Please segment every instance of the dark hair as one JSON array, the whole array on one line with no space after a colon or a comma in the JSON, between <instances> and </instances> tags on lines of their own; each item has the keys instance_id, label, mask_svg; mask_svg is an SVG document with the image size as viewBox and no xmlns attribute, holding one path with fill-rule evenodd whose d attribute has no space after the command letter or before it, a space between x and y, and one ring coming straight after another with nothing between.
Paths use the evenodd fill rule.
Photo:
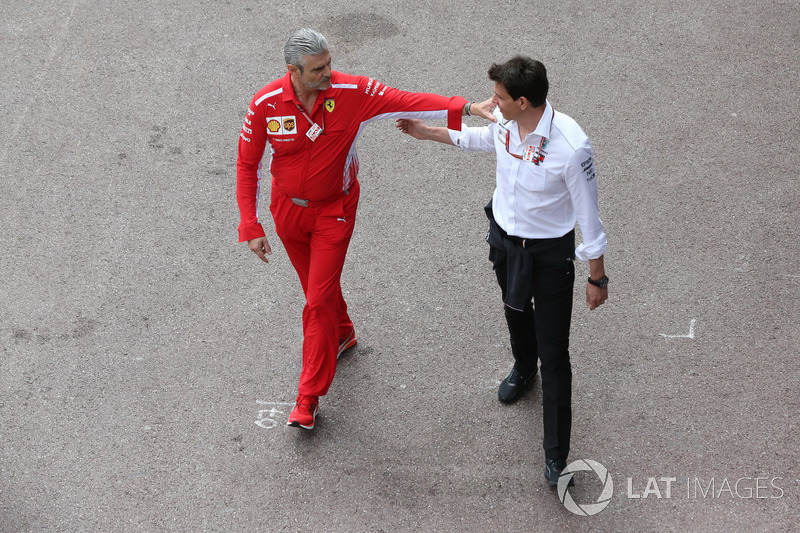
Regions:
<instances>
[{"instance_id":1,"label":"dark hair","mask_svg":"<svg viewBox=\"0 0 800 533\"><path fill-rule=\"evenodd\" d=\"M516 100L523 96L530 101L532 106L537 107L544 105L549 87L546 70L543 63L525 56L518 55L502 64L493 64L488 71L489 79L502 84L511 97Z\"/></svg>"}]
</instances>

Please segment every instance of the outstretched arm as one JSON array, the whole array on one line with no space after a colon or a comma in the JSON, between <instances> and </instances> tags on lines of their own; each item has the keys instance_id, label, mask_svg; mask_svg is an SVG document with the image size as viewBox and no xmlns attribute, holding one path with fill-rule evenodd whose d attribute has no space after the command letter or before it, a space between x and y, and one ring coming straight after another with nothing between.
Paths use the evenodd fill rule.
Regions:
<instances>
[{"instance_id":1,"label":"outstretched arm","mask_svg":"<svg viewBox=\"0 0 800 533\"><path fill-rule=\"evenodd\" d=\"M448 132L448 129L444 127L433 127L426 124L421 120L415 119L397 119L396 126L400 131L420 140L434 140L446 144L454 145Z\"/></svg>"}]
</instances>

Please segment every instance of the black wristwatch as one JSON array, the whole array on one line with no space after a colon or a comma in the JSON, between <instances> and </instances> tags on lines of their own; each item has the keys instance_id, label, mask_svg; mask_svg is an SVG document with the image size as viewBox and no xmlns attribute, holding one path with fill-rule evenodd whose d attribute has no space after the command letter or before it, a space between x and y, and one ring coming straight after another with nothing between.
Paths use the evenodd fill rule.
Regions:
<instances>
[{"instance_id":1,"label":"black wristwatch","mask_svg":"<svg viewBox=\"0 0 800 533\"><path fill-rule=\"evenodd\" d=\"M590 276L587 281L591 284L601 288L606 288L608 284L609 280L608 276L604 276L597 280L593 280Z\"/></svg>"}]
</instances>

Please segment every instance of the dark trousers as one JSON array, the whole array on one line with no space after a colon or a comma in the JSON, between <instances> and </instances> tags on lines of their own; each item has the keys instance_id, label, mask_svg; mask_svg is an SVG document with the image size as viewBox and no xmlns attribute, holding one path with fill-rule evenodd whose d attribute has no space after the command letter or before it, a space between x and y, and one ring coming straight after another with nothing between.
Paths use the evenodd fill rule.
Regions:
<instances>
[{"instance_id":1,"label":"dark trousers","mask_svg":"<svg viewBox=\"0 0 800 533\"><path fill-rule=\"evenodd\" d=\"M574 231L558 239L527 240L524 247L504 234L501 247L490 243L490 256L505 303L509 287L527 287L531 294L525 296L527 303L521 311L505 305L505 312L515 364L520 371L528 375L536 374L537 360L541 361L541 374L543 405L543 445L546 459L566 459L569 452L571 428L571 395L572 377L569 353L569 335L572 311L575 271L571 256L574 249ZM519 261L509 261L509 254L530 254L524 262L524 271L509 272L509 264L520 265ZM563 251L568 249L570 259L566 261ZM514 283L509 283L509 276L515 277ZM524 276L527 282L520 282L519 276Z\"/></svg>"}]
</instances>

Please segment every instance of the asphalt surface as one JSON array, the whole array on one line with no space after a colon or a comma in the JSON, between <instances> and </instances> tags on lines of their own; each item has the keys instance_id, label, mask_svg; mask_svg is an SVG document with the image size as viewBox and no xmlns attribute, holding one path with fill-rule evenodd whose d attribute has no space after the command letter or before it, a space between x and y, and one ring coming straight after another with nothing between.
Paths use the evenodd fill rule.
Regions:
<instances>
[{"instance_id":1,"label":"asphalt surface","mask_svg":"<svg viewBox=\"0 0 800 533\"><path fill-rule=\"evenodd\" d=\"M0 7L0 248L0 531L795 531L800 501L798 355L800 313L793 296L800 288L798 211L800 6L797 1L534 3L512 1L354 2L56 2L5 0ZM370 125L359 141L363 199L342 282L360 341L343 359L312 433L284 426L300 370L302 292L268 218L273 257L266 266L237 241L234 191L237 136L248 102L257 89L285 72L281 47L292 30L312 26L329 37L336 70L368 75L397 88L488 98L487 67L521 52L544 61L551 81L550 102L582 124L596 150L602 214L609 236L610 301L589 313L577 283L571 349L574 373L573 459L601 463L614 482L609 501L593 471L580 471L568 494L577 507L607 500L607 507L591 516L577 516L544 483L539 382L515 406L498 403L495 389L512 364L498 292L487 258L483 206L492 193L494 157L403 137L389 121Z\"/></svg>"}]
</instances>

